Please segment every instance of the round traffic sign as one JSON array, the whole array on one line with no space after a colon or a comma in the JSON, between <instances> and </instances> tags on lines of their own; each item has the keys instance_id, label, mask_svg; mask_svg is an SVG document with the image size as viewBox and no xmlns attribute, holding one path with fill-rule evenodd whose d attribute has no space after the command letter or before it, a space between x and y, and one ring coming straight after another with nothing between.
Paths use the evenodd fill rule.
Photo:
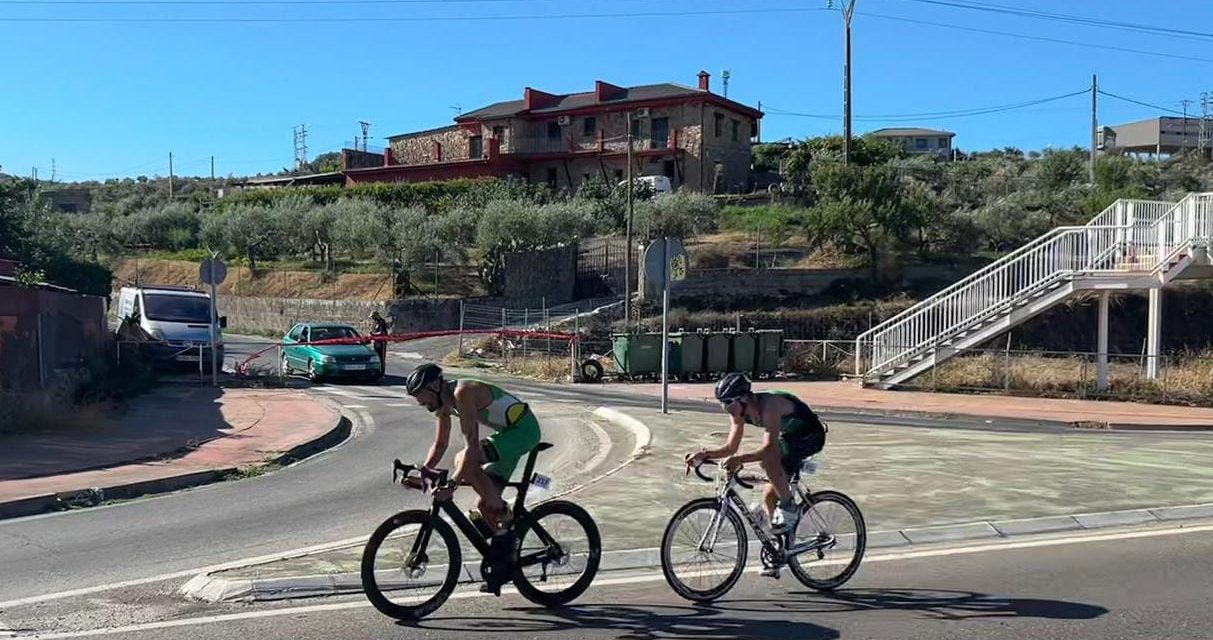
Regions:
<instances>
[{"instance_id":1,"label":"round traffic sign","mask_svg":"<svg viewBox=\"0 0 1213 640\"><path fill-rule=\"evenodd\" d=\"M199 278L202 283L210 285L219 285L227 278L227 270L225 264L221 261L217 259L206 259L200 264L199 273Z\"/></svg>"}]
</instances>

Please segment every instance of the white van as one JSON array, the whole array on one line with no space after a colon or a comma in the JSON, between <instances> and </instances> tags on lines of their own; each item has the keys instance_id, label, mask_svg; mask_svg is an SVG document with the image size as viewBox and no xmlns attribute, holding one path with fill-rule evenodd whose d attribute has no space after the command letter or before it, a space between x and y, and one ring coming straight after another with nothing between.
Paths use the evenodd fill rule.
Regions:
<instances>
[{"instance_id":1,"label":"white van","mask_svg":"<svg viewBox=\"0 0 1213 640\"><path fill-rule=\"evenodd\" d=\"M190 289L162 286L125 287L120 290L117 311L120 330L127 338L137 337L156 342L149 352L158 360L170 360L180 362L208 362L210 358L210 316L211 302L208 294ZM226 326L226 317L219 317L216 330L219 361L223 360L223 342L221 329Z\"/></svg>"},{"instance_id":2,"label":"white van","mask_svg":"<svg viewBox=\"0 0 1213 640\"><path fill-rule=\"evenodd\" d=\"M668 176L637 176L632 179L636 182L646 184L652 190L654 194L659 195L673 192L672 182ZM619 182L619 186L627 186L627 180Z\"/></svg>"}]
</instances>

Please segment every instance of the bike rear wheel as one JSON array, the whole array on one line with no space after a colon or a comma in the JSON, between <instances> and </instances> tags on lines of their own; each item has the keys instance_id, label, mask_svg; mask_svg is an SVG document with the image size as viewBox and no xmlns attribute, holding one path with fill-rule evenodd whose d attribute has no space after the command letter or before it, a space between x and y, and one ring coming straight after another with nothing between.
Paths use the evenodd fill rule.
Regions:
<instances>
[{"instance_id":1,"label":"bike rear wheel","mask_svg":"<svg viewBox=\"0 0 1213 640\"><path fill-rule=\"evenodd\" d=\"M696 602L709 602L726 594L736 583L744 571L748 550L748 539L741 519L733 509L713 498L704 498L691 501L675 512L664 532L661 545L661 562L664 575L671 588L680 596Z\"/></svg>"},{"instance_id":2,"label":"bike rear wheel","mask_svg":"<svg viewBox=\"0 0 1213 640\"><path fill-rule=\"evenodd\" d=\"M528 515L518 528L519 542L518 569L512 581L520 594L534 603L550 607L566 604L581 595L590 585L597 573L601 557L601 540L599 531L592 517L578 505L565 501L551 501L540 505Z\"/></svg>"},{"instance_id":3,"label":"bike rear wheel","mask_svg":"<svg viewBox=\"0 0 1213 640\"><path fill-rule=\"evenodd\" d=\"M847 495L834 491L821 491L810 495L808 501L801 505L801 517L790 549L810 543L820 545L789 558L788 564L794 576L807 587L822 591L831 591L845 584L858 570L866 548L866 526L858 506Z\"/></svg>"},{"instance_id":4,"label":"bike rear wheel","mask_svg":"<svg viewBox=\"0 0 1213 640\"><path fill-rule=\"evenodd\" d=\"M430 614L442 605L455 588L462 567L461 550L454 532L446 522L427 511L413 510L396 514L380 525L371 536L364 550L361 563L361 578L366 596L377 610L386 615L401 620L415 620Z\"/></svg>"}]
</instances>

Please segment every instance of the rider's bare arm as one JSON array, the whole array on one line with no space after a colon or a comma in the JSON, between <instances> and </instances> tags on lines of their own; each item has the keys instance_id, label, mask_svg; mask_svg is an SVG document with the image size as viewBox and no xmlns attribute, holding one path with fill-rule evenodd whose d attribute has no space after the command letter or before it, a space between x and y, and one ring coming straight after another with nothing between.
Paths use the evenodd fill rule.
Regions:
<instances>
[{"instance_id":1,"label":"rider's bare arm","mask_svg":"<svg viewBox=\"0 0 1213 640\"><path fill-rule=\"evenodd\" d=\"M771 428L764 430L762 447L753 451L739 454L733 456L733 460L740 464L746 464L759 462L770 455L774 451L778 451L778 440L779 434L777 429Z\"/></svg>"},{"instance_id":2,"label":"rider's bare arm","mask_svg":"<svg viewBox=\"0 0 1213 640\"><path fill-rule=\"evenodd\" d=\"M745 424L743 418L731 417L730 432L723 446L717 449L702 449L698 452L687 456L686 460L688 464L694 464L702 460L710 460L724 458L732 455L738 450L745 428Z\"/></svg>"},{"instance_id":3,"label":"rider's bare arm","mask_svg":"<svg viewBox=\"0 0 1213 640\"><path fill-rule=\"evenodd\" d=\"M437 424L434 441L431 446L423 465L428 468L433 468L438 464L445 453L449 445L449 437L451 429L451 414L443 408L437 412Z\"/></svg>"}]
</instances>

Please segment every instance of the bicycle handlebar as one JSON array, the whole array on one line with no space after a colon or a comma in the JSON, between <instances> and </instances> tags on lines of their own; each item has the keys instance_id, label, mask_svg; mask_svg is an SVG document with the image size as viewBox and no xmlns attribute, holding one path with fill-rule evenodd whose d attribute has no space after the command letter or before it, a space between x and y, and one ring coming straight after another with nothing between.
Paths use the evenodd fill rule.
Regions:
<instances>
[{"instance_id":1,"label":"bicycle handlebar","mask_svg":"<svg viewBox=\"0 0 1213 640\"><path fill-rule=\"evenodd\" d=\"M705 464L711 464L715 466L721 466L714 461L708 460L704 460L693 466L694 473L701 479L708 482L714 481L714 479L706 475L701 471L701 467ZM732 473L728 476L739 484L741 487L752 490L755 486L745 480L737 473Z\"/></svg>"},{"instance_id":2,"label":"bicycle handlebar","mask_svg":"<svg viewBox=\"0 0 1213 640\"><path fill-rule=\"evenodd\" d=\"M402 463L399 459L395 459L393 465L393 483L401 483L411 474L415 471L420 475L424 485L427 489L431 489L445 486L449 484L449 471L445 469L435 470L422 466L407 464Z\"/></svg>"}]
</instances>

